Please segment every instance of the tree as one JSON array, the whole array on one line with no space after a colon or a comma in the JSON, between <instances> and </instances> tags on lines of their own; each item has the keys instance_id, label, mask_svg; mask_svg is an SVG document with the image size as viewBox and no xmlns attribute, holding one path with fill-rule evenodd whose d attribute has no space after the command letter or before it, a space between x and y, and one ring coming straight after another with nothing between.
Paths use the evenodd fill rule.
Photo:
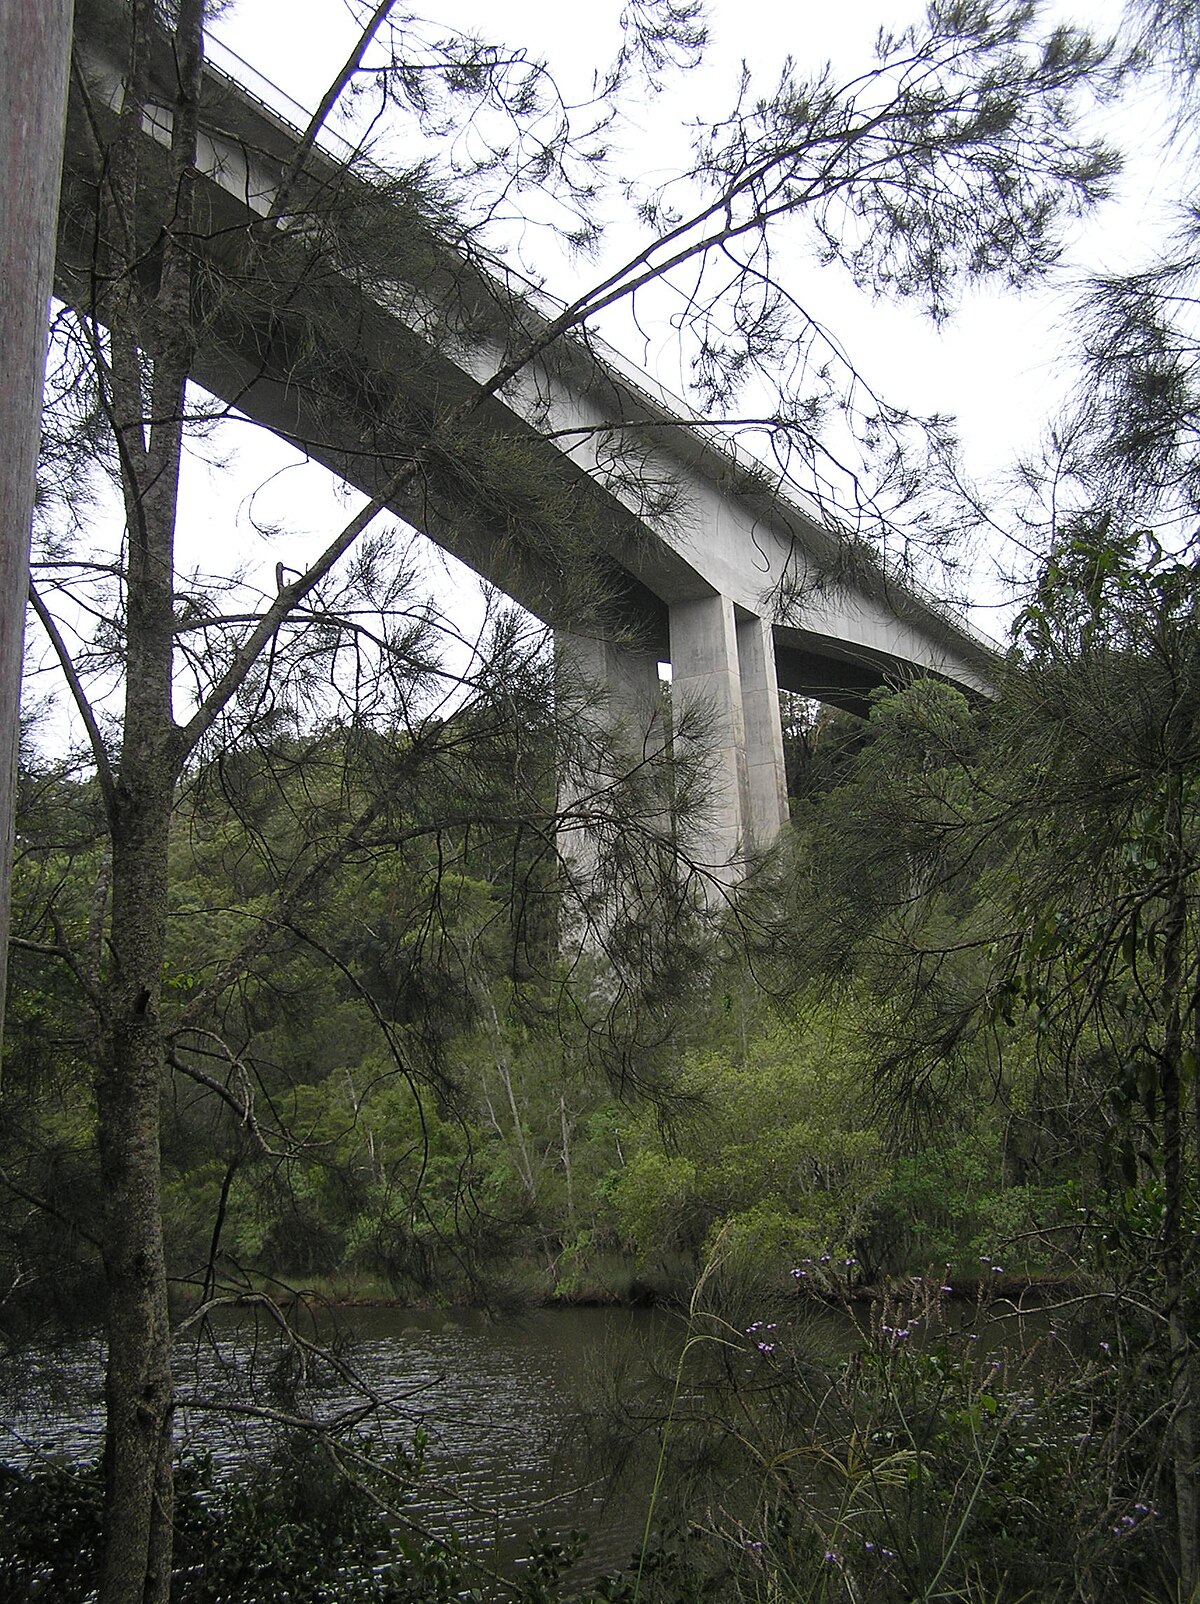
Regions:
<instances>
[{"instance_id":1,"label":"tree","mask_svg":"<svg viewBox=\"0 0 1200 1604\"><path fill-rule=\"evenodd\" d=\"M1173 1507L1174 1566L1183 1598L1198 1584L1197 1413L1194 1288L1197 1247L1195 1168L1199 1132L1194 1069L1200 1023L1200 819L1195 792L1200 727L1196 569L1192 557L1165 554L1143 530L1063 529L1020 620L1000 699L981 721L947 689L922 683L874 709L871 732L844 787L814 805L787 920L805 978L835 979L854 1001L878 1089L907 1122L934 1134L951 1128L964 1096L992 1099L1007 1121L1010 1167L1023 1146L1043 1184L1040 1195L1026 1189L1020 1235L1038 1237L1051 1261L1082 1277L1158 1387L1111 1424L1113 1486L1165 1480Z\"/></svg>"},{"instance_id":2,"label":"tree","mask_svg":"<svg viewBox=\"0 0 1200 1604\"><path fill-rule=\"evenodd\" d=\"M606 309L680 277L701 395L714 415L798 347L804 354L756 427L788 466L805 464L827 490L839 455L814 429L823 337L772 264L792 227L871 288L920 296L942 317L956 283L991 273L1023 280L1053 261L1059 224L1103 193L1114 159L1074 133L1076 93L1106 73L1106 52L1068 29L1037 39L1027 5L934 5L922 27L881 39L879 65L840 90L826 73L804 82L788 67L771 95L700 131L693 164L678 186L639 200L644 240L555 317L530 319L514 305L505 353L488 380L432 420L427 435L302 572L279 571L275 593L253 597L228 581L178 573L174 543L184 437L214 412L188 388L200 343L224 288L207 252L197 173L205 42L203 1L92 0L124 55L125 91L118 116L88 102L101 204L89 277L60 394L83 402L85 432L46 431L68 469L107 432L126 522L119 552L82 560L57 538L40 556L34 606L86 730L111 848L111 898L99 965L87 966L68 940L51 943L74 975L89 1016L104 1214L99 1224L107 1297L106 1539L101 1604L158 1604L170 1585L172 1372L162 1221L159 1107L166 1073L198 1076L187 1034L212 1023L249 969L325 890L335 865L497 823L478 801L465 807L454 785L467 736L506 748L519 801L501 820L539 864L553 856L557 817L542 776L526 786L527 725L546 731L548 661L501 618L468 677L476 703L469 717L414 712L416 688L438 672L424 649L429 613L406 607L387 546L367 537L372 519L437 467L470 415L545 351L585 330ZM384 217L408 254L404 270L471 256L481 241L421 176L331 193L313 179L317 135L337 97L363 76L429 125L461 93L468 118L495 112L516 131L465 175L477 198L550 187L586 226L596 210L595 161L559 121L548 139L536 131L549 83L541 69L461 40L431 42L382 3L369 14L350 57L291 156L268 212L239 245L238 287L316 284L350 247L367 252L364 271L386 275ZM249 930L179 1006L163 981L169 954L172 819L193 778L257 748L281 721L298 731L307 764L334 712L358 738L334 804L319 785L297 810L295 848ZM689 789L661 757L640 760L572 806L589 829L622 845L621 883L638 888L630 918L605 916L611 982L590 988L610 1021L648 995L652 1042L662 1045L665 1001L681 974L688 899L663 821ZM630 9L630 39L604 92L616 94L621 76L694 49L700 42L689 7L643 3ZM160 114L162 60L171 72L166 183L152 173L142 129ZM555 501L542 517L548 537L588 570L587 535ZM417 762L443 781L441 819L404 815ZM900 439L909 419L871 400L851 422L867 439ZM903 474L895 457L875 507L878 528ZM454 272L442 314L452 325L464 276ZM305 383L315 364L299 342L294 382ZM580 719L578 740L596 742L596 719ZM219 1094L249 1119L249 1107L225 1084ZM571 735L558 717L550 732L562 752Z\"/></svg>"},{"instance_id":3,"label":"tree","mask_svg":"<svg viewBox=\"0 0 1200 1604\"><path fill-rule=\"evenodd\" d=\"M1009 981L1027 1009L1038 1009L1064 1066L1089 1056L1118 1122L1119 1137L1134 1149L1123 1207L1139 1285L1163 1330L1171 1409L1165 1439L1171 1469L1181 1594L1191 1598L1200 1584L1200 1510L1194 1477L1200 1446L1200 1413L1192 1288L1198 1247L1194 1177L1200 1135L1194 1075L1200 1016L1200 960L1197 949L1200 890L1195 782L1200 724L1196 577L1193 561L1167 556L1137 534L1103 529L1064 537L1050 559L1038 594L1020 620L1030 665L1016 683L1012 737L1025 748L1030 799L1045 823L1030 837Z\"/></svg>"},{"instance_id":4,"label":"tree","mask_svg":"<svg viewBox=\"0 0 1200 1604\"><path fill-rule=\"evenodd\" d=\"M0 341L8 354L0 394L0 436L5 443L0 472L0 709L0 945L7 951L8 911L8 868L12 847L22 643L40 391L45 361L45 309L52 280L53 244L61 157L71 19L70 0L52 6L8 7L0 24L0 91L21 137L6 146L0 174L0 229L8 243L4 284L0 294ZM0 966L0 1035L4 1024L7 966Z\"/></svg>"},{"instance_id":5,"label":"tree","mask_svg":"<svg viewBox=\"0 0 1200 1604\"><path fill-rule=\"evenodd\" d=\"M1041 778L1032 790L1054 824L1037 830L1030 855L1026 929L1011 982L1025 1006L1045 1010L1047 1031L1058 1030L1058 1058L1097 1078L1092 1094L1109 1102L1108 1140L1126 1190L1118 1203L1110 1199L1104 1241L1116 1246L1131 1282L1153 1311L1171 1413L1162 1438L1172 1483L1179 1595L1191 1599L1200 1589L1200 1508L1194 1483L1200 1455L1200 1393L1190 1286L1196 1263L1197 1046L1196 719L1196 516L1200 503L1195 289L1199 262L1194 195L1183 193L1174 239L1131 271L1094 278L1077 305L1079 383L1075 396L1030 483L1040 494L1030 520L1042 558L1016 634L1028 667L1014 682L1014 746L1033 734L1029 755ZM1176 105L1175 141L1185 159L1194 144L1199 55L1194 12L1165 0L1134 0L1125 19L1142 62L1165 78ZM1186 159L1179 183L1192 183Z\"/></svg>"}]
</instances>

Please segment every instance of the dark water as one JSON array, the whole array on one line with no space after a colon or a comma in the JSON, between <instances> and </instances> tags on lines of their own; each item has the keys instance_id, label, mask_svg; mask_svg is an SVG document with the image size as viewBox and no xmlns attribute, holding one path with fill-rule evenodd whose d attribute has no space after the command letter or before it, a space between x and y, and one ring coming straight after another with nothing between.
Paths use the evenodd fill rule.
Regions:
<instances>
[{"instance_id":1,"label":"dark water","mask_svg":"<svg viewBox=\"0 0 1200 1604\"><path fill-rule=\"evenodd\" d=\"M642 1533L641 1487L612 1487L611 1465L602 1461L589 1430L606 1377L630 1367L669 1365L678 1323L648 1310L548 1310L495 1322L475 1311L424 1314L361 1309L339 1324L348 1340L347 1360L389 1400L373 1428L384 1442L408 1444L419 1426L426 1435L425 1464L408 1511L433 1530L452 1528L466 1541L506 1561L521 1556L536 1528L562 1534L579 1527L592 1534L587 1553L592 1569L625 1564Z\"/></svg>"},{"instance_id":2,"label":"dark water","mask_svg":"<svg viewBox=\"0 0 1200 1604\"><path fill-rule=\"evenodd\" d=\"M421 1530L455 1537L481 1562L504 1571L527 1554L536 1531L560 1538L576 1528L591 1534L576 1578L627 1566L639 1547L647 1517L651 1471L647 1464L613 1484L614 1460L602 1432L608 1401L618 1391L626 1408L643 1418L650 1451L689 1331L684 1319L652 1311L592 1308L544 1311L495 1321L474 1311L436 1312L360 1309L292 1317L290 1330L271 1310L229 1312L218 1325L179 1334L174 1355L179 1394L177 1434L181 1451L204 1451L226 1475L267 1459L290 1420L303 1416L329 1422L359 1410L373 1451L410 1450L418 1432L425 1438L422 1471L413 1484L405 1511ZM94 1461L102 1438L102 1353L99 1343L27 1357L0 1377L0 1462ZM865 1340L863 1331L843 1316L809 1306L786 1341L804 1339L817 1366L835 1366ZM1014 1311L1007 1304L989 1314L965 1308L952 1311L951 1324L978 1325L980 1348L1030 1347L1030 1332L1011 1329ZM752 1328L744 1363L770 1367L775 1328ZM694 1357L688 1359L677 1401L685 1413L693 1401ZM1039 1335L1047 1317L1035 1311Z\"/></svg>"},{"instance_id":3,"label":"dark water","mask_svg":"<svg viewBox=\"0 0 1200 1604\"><path fill-rule=\"evenodd\" d=\"M303 1412L328 1420L361 1406L373 1392L381 1403L361 1427L379 1449L410 1448L419 1427L426 1438L423 1467L406 1509L421 1526L439 1534L454 1531L472 1550L505 1565L522 1556L535 1529L562 1535L577 1527L590 1533L585 1566L590 1573L627 1564L640 1539L647 1495L644 1476L612 1488L609 1464L583 1422L596 1420L602 1393L616 1371L669 1368L683 1338L678 1322L650 1311L606 1309L548 1310L496 1321L474 1311L428 1313L385 1309L357 1309L298 1323L301 1337L334 1351L334 1364L283 1338L273 1319L240 1317L198 1339L182 1335L175 1348L180 1397L177 1432L181 1449L203 1449L230 1472L268 1454L282 1420ZM11 1463L96 1458L102 1421L102 1350L93 1342L41 1357L19 1377L12 1377L0 1420L0 1458Z\"/></svg>"}]
</instances>

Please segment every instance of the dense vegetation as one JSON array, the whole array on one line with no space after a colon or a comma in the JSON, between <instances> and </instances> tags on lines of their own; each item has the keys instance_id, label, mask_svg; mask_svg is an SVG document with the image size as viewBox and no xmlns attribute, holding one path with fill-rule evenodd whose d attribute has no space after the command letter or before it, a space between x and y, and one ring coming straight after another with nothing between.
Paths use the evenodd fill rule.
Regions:
<instances>
[{"instance_id":1,"label":"dense vegetation","mask_svg":"<svg viewBox=\"0 0 1200 1604\"><path fill-rule=\"evenodd\" d=\"M650 1288L688 1309L678 1364L655 1408L615 1397L608 1428L661 1456L653 1531L629 1597L759 1597L784 1582L800 1598L1113 1598L1128 1588L1163 1597L1177 1565L1194 1352L1196 877L1200 864L1196 578L1190 563L1082 532L1063 548L1023 616L999 701L981 706L930 680L878 697L866 724L819 716L791 831L748 889L736 919L709 944L704 981L656 1035L652 1091L597 1075L586 1017L563 1018L553 919L544 918L541 969L515 964L511 900L494 876L508 849L460 837L452 871L447 851L347 854L313 906L273 936L268 967L247 974L164 1106L164 1194L172 1283L181 1313L203 1299L266 1288L485 1299L627 1295ZM18 984L3 1087L8 1335L81 1309L98 1271L87 1225L98 1187L70 988L49 956L68 920L79 943L104 870L91 782L31 771L17 885ZM296 762L299 736L282 739L236 776L195 775L176 810L168 994L182 1007L254 912L256 853L282 852L303 805L320 807L320 761L346 775L348 735L328 731ZM805 1309L830 1303L850 1308L861 1332L839 1375L814 1348ZM245 829L259 764L282 776ZM998 1305L1027 1314L988 1336ZM705 1407L680 1410L680 1387Z\"/></svg>"},{"instance_id":2,"label":"dense vegetation","mask_svg":"<svg viewBox=\"0 0 1200 1604\"><path fill-rule=\"evenodd\" d=\"M700 980L672 997L650 1096L597 1066L592 1019L565 1015L554 916L543 909L540 969L514 938L511 887L488 876L497 861L506 875L510 845L442 831L415 850L364 849L323 879L320 898L276 932L217 1018L199 1019L174 1049L186 1075L164 1105L164 1199L173 1283L182 1304L217 1285L313 1287L416 1297L495 1295L512 1275L535 1295L587 1296L627 1290L630 1276L680 1292L706 1267L717 1241L747 1274L829 1251L852 1255L868 1282L943 1262L974 1263L982 1246L1015 1230L1032 1161L1010 1111L964 1091L939 1118L899 1140L871 1076L871 1001L863 986L798 973L773 921L797 928L791 874L816 872L821 834L867 827L854 787L872 789L879 764L895 769L895 728L924 695L971 727L972 715L956 694L925 686L880 703L863 739L799 808L796 835L732 929L707 954L713 1007L699 1008ZM19 956L4 1083L5 1174L41 1199L96 1197L87 1076L72 986L56 959L57 933L82 949L106 868L93 784L48 771L26 774L15 903ZM254 925L266 858L310 853L323 771L346 782L348 736L329 734L307 743L294 736L187 784L172 827L173 900L165 991L180 1013ZM58 1297L79 1304L59 1262L19 1233L63 1228L19 1210L10 1241L24 1308ZM85 1278L95 1270L85 1237L71 1233L72 1258ZM972 1047L967 1086L988 1075L988 1046ZM841 717L815 745L823 755L852 722ZM1046 1249L1031 1244L1022 1262L1043 1263ZM1043 1169L1040 1194L1051 1195L1057 1178Z\"/></svg>"}]
</instances>

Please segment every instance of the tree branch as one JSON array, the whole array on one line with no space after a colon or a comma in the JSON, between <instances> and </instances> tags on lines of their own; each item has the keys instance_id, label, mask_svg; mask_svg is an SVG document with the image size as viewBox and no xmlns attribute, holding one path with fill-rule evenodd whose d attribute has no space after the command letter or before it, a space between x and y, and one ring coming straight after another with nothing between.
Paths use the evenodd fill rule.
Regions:
<instances>
[{"instance_id":1,"label":"tree branch","mask_svg":"<svg viewBox=\"0 0 1200 1604\"><path fill-rule=\"evenodd\" d=\"M186 1062L173 1050L166 1055L172 1068L214 1093L236 1113L240 1122L250 1133L255 1143L265 1155L274 1156L258 1125L244 1069L237 1057L231 1053L225 1043L213 1033L189 1027L190 1032L217 1040L233 1068L237 1070L243 1081L244 1098L240 1101L224 1084L197 1067Z\"/></svg>"},{"instance_id":2,"label":"tree branch","mask_svg":"<svg viewBox=\"0 0 1200 1604\"><path fill-rule=\"evenodd\" d=\"M267 214L255 228L260 236L277 226L290 201L305 163L328 116L358 69L366 50L383 22L395 4L395 0L381 0L338 75L329 86L290 159Z\"/></svg>"},{"instance_id":3,"label":"tree branch","mask_svg":"<svg viewBox=\"0 0 1200 1604\"><path fill-rule=\"evenodd\" d=\"M29 599L39 620L49 639L85 728L96 764L97 777L110 819L114 808L115 782L108 755L98 725L67 648L53 618L41 598L35 586L31 583L29 589Z\"/></svg>"}]
</instances>

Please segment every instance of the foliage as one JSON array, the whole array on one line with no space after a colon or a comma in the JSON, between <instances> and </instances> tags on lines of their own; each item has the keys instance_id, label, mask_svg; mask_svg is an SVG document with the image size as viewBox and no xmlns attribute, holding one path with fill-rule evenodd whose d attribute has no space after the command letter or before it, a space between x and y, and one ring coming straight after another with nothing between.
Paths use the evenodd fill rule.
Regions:
<instances>
[{"instance_id":1,"label":"foliage","mask_svg":"<svg viewBox=\"0 0 1200 1604\"><path fill-rule=\"evenodd\" d=\"M618 1253L636 1254L642 1273L673 1287L701 1269L719 1240L727 1270L768 1279L823 1249L856 1254L865 1277L973 1254L977 1237L997 1240L1001 1124L960 1108L940 1145L886 1149L867 1079L863 1011L855 1005L768 1006L736 963L727 968L711 1011L674 1012L672 1092L666 1103L626 1104L590 1072L586 1033L556 1023L554 981L514 972L509 903L487 873L504 858L492 836L458 841L458 868L446 864L454 834L445 829L439 854L353 858L326 873L321 899L291 915L222 1006L218 1029L193 1028L173 1050L180 1076L163 1107L163 1217L172 1282L183 1300L270 1277L292 1285L368 1284L397 1296L481 1296L517 1258L541 1267L537 1283L569 1295L603 1287ZM9 1208L7 1330L42 1298L77 1307L98 1268L82 1205L95 1195L90 1097L77 1012L61 966L37 948L53 930L44 887L54 884L55 919L76 921L82 942L104 872L87 783L28 772L37 810L22 813L24 853L15 878L18 976L3 1085L5 1175L31 1197L57 1200L54 1210ZM174 888L167 940L166 994L185 1012L263 918L267 853L310 851L295 818L347 764L330 733L314 749L285 737L250 760L195 778L171 832ZM75 816L86 850L63 856L64 818ZM36 1275L53 1239L55 1275ZM255 792L266 767L288 776Z\"/></svg>"},{"instance_id":2,"label":"foliage","mask_svg":"<svg viewBox=\"0 0 1200 1604\"><path fill-rule=\"evenodd\" d=\"M664 1600L861 1600L881 1604L940 1599L1007 1604L1030 1598L1097 1604L1114 1597L1156 1596L1169 1561L1169 1525L1157 1511L1157 1467L1144 1442L1123 1438L1127 1377L1097 1349L1095 1359L1079 1352L1083 1330L1042 1311L1007 1305L985 1291L973 1309L954 1305L947 1286L914 1278L871 1309L832 1366L821 1314L800 1290L788 1303L759 1304L757 1321L703 1294L692 1310L670 1394L655 1411L640 1399L634 1414L648 1450L665 1455L661 1517L666 1535L642 1573L643 1597Z\"/></svg>"},{"instance_id":3,"label":"foliage","mask_svg":"<svg viewBox=\"0 0 1200 1604\"><path fill-rule=\"evenodd\" d=\"M875 707L869 737L831 798L845 811L843 824L819 798L804 817L808 849L796 862L790 933L805 976L823 971L861 1011L863 1044L876 1081L911 1128L943 1133L961 1171L930 1214L973 1231L1006 1225L1024 1263L1083 1278L1118 1312L1128 1301L1152 1312L1145 1360L1170 1377L1171 1421L1147 1399L1139 1426L1170 1468L1175 1492L1163 1520L1173 1528L1185 1595L1200 1564L1200 1517L1193 1491L1196 1393L1192 1300L1196 1246L1194 1055L1198 942L1196 580L1194 563L1114 519L1062 530L1022 616L1002 695L986 720L973 719L948 691L919 684ZM938 1161L906 1159L897 1170L899 1213L921 1203L920 1168L935 1176ZM982 1138L957 1130L967 1098L983 1093L997 1110Z\"/></svg>"},{"instance_id":4,"label":"foliage","mask_svg":"<svg viewBox=\"0 0 1200 1604\"><path fill-rule=\"evenodd\" d=\"M394 1485L377 1475L374 1483L345 1481L320 1444L301 1440L245 1479L219 1479L207 1458L182 1463L177 1494L176 1565L169 1594L173 1604L273 1604L282 1598L314 1604L460 1604L480 1598L471 1564L452 1545L404 1531L387 1507L403 1505ZM11 1598L43 1596L64 1604L79 1604L92 1595L101 1542L101 1486L98 1473L79 1467L0 1472L0 1585Z\"/></svg>"},{"instance_id":5,"label":"foliage","mask_svg":"<svg viewBox=\"0 0 1200 1604\"><path fill-rule=\"evenodd\" d=\"M679 1081L680 1108L665 1128L666 1152L644 1120L642 1140L608 1190L620 1238L647 1261L684 1248L697 1256L701 1269L720 1245L721 1262L743 1274L777 1277L781 1266L832 1245L845 1251L863 1235L881 1179L879 1138L868 1122L856 1089L857 1068L845 1021L815 1011L778 1022L749 1037L737 1057L711 1053L692 1056Z\"/></svg>"}]
</instances>

